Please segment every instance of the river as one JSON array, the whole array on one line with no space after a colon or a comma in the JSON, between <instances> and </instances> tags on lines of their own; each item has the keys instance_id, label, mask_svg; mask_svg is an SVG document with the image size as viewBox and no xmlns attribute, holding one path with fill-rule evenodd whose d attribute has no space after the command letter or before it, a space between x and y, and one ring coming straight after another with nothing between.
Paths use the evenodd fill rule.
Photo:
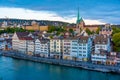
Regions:
<instances>
[{"instance_id":1,"label":"river","mask_svg":"<svg viewBox=\"0 0 120 80\"><path fill-rule=\"evenodd\" d=\"M62 66L53 65L40 63L28 61L20 60L7 57L0 57L0 80L120 80L120 75L118 74L102 73L103 72L90 71L82 69L75 68Z\"/></svg>"}]
</instances>

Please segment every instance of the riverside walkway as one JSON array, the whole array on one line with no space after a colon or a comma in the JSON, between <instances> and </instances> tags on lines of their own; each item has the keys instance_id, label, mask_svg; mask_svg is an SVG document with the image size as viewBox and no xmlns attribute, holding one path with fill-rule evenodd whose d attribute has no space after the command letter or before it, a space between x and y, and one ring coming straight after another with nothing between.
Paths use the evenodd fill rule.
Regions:
<instances>
[{"instance_id":1,"label":"riverside walkway","mask_svg":"<svg viewBox=\"0 0 120 80\"><path fill-rule=\"evenodd\" d=\"M56 59L46 58L39 57L33 56L28 55L20 53L20 54L17 52L11 51L7 52L6 50L6 52L4 51L0 53L2 53L2 56L5 56L19 59L28 60L38 62L46 63L58 65L61 65L73 67L81 68L89 70L92 70L104 72L110 72L119 73L120 75L120 66L111 66L103 65L93 64L90 62L75 61L69 60Z\"/></svg>"}]
</instances>

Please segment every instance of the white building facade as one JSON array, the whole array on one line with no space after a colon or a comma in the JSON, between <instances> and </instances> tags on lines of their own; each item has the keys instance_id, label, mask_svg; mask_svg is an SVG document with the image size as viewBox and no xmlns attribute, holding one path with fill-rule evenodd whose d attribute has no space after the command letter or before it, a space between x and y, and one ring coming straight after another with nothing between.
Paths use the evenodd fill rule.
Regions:
<instances>
[{"instance_id":1,"label":"white building facade","mask_svg":"<svg viewBox=\"0 0 120 80\"><path fill-rule=\"evenodd\" d=\"M37 54L42 57L48 57L49 55L49 40L47 39L36 39L35 44L35 54Z\"/></svg>"},{"instance_id":2,"label":"white building facade","mask_svg":"<svg viewBox=\"0 0 120 80\"><path fill-rule=\"evenodd\" d=\"M33 54L34 50L34 41L32 37L28 36L30 34L27 32L15 32L12 38L12 46L13 50L18 51L22 53L31 54Z\"/></svg>"},{"instance_id":3,"label":"white building facade","mask_svg":"<svg viewBox=\"0 0 120 80\"><path fill-rule=\"evenodd\" d=\"M110 38L108 36L104 35L99 35L95 37L94 42L94 51L91 55L91 59L93 63L104 64L106 63L108 53L110 53L111 49Z\"/></svg>"},{"instance_id":4,"label":"white building facade","mask_svg":"<svg viewBox=\"0 0 120 80\"><path fill-rule=\"evenodd\" d=\"M55 58L60 59L62 56L62 40L58 38L53 38L55 39L50 39L50 56L51 58Z\"/></svg>"}]
</instances>

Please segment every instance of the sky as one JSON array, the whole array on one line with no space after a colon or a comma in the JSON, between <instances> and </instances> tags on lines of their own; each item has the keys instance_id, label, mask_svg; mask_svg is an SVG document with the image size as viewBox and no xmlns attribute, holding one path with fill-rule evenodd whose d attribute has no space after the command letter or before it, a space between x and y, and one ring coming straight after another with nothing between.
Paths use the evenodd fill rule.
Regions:
<instances>
[{"instance_id":1,"label":"sky","mask_svg":"<svg viewBox=\"0 0 120 80\"><path fill-rule=\"evenodd\" d=\"M114 24L120 24L120 0L0 0L0 18L6 18L6 17L10 18L27 19L45 20L62 21L68 22L71 23L75 23L77 18L77 13L79 7L79 11L80 15L84 20L86 24L103 24L107 23Z\"/></svg>"}]
</instances>

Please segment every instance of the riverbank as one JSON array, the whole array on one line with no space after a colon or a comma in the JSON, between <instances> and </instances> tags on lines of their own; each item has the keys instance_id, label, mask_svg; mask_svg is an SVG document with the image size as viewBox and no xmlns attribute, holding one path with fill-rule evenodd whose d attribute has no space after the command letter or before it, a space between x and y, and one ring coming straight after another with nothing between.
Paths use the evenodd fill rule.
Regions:
<instances>
[{"instance_id":1,"label":"riverbank","mask_svg":"<svg viewBox=\"0 0 120 80\"><path fill-rule=\"evenodd\" d=\"M19 53L21 54L17 53L19 52L14 52L13 51L9 52L2 52L1 56L2 55L3 56L10 57L18 59L26 60L38 62L51 64L58 65L67 66L72 67L81 68L89 70L97 71L104 72L110 72L119 73L120 75L120 67L118 66L111 66L103 65L93 64L89 62L85 62L75 61L66 60L56 59L45 58L32 56L24 54Z\"/></svg>"}]
</instances>

